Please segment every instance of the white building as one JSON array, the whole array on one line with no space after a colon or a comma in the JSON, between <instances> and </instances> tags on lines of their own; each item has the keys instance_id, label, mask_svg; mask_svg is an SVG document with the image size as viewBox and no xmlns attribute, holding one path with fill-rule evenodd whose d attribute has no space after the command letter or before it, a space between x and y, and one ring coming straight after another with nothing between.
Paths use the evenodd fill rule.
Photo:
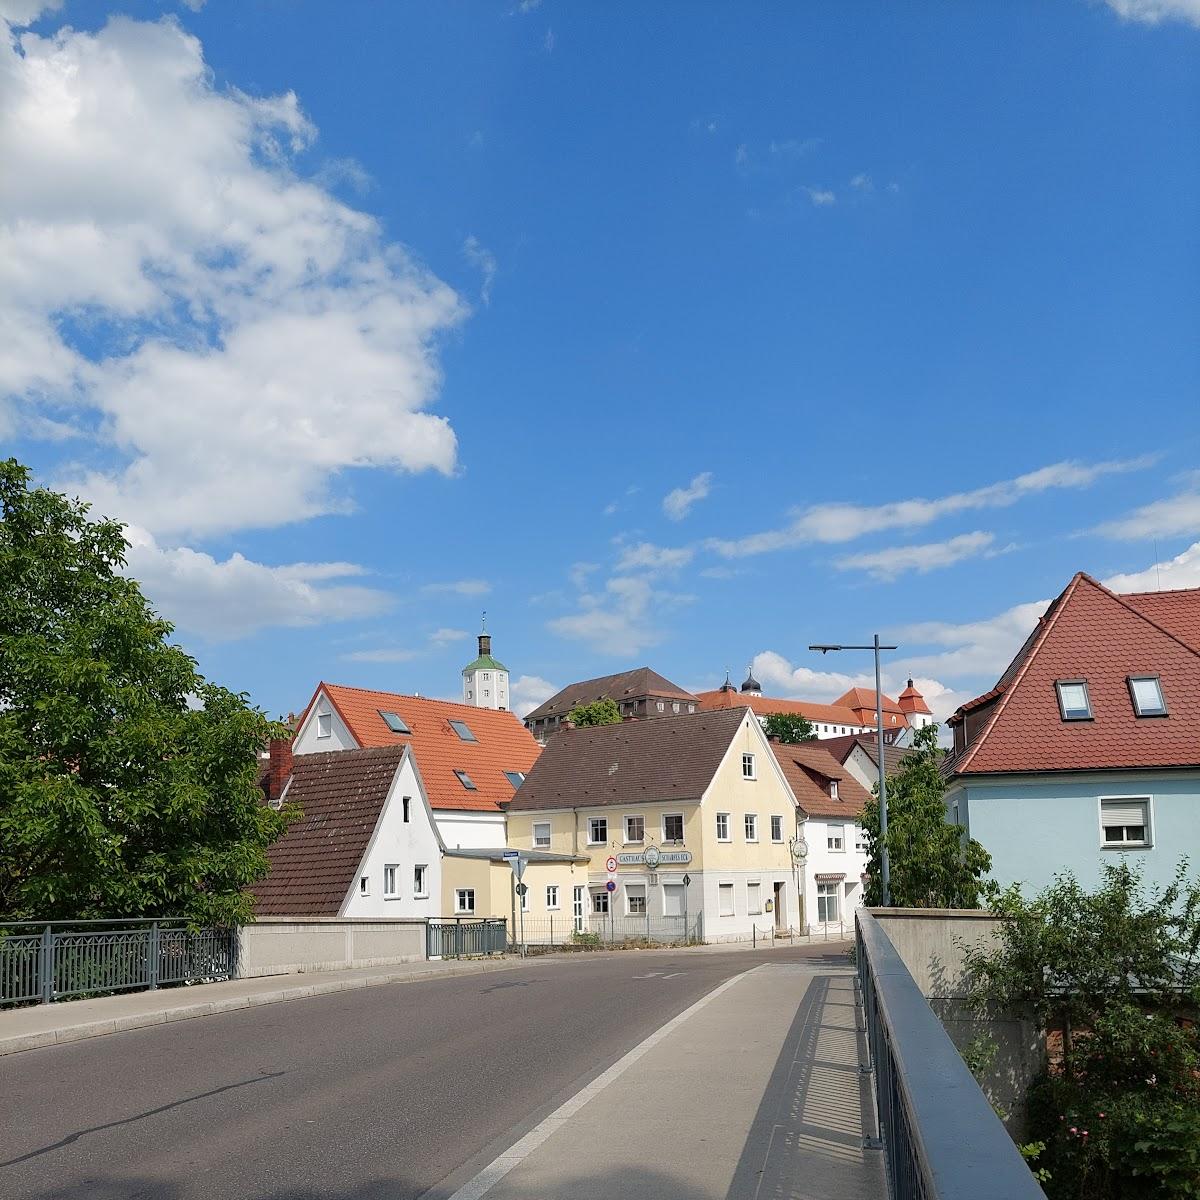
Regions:
<instances>
[{"instance_id":1,"label":"white building","mask_svg":"<svg viewBox=\"0 0 1200 1200\"><path fill-rule=\"evenodd\" d=\"M478 635L478 653L476 659L462 669L464 703L480 708L507 711L510 705L509 670L491 654L491 636L484 631Z\"/></svg>"}]
</instances>

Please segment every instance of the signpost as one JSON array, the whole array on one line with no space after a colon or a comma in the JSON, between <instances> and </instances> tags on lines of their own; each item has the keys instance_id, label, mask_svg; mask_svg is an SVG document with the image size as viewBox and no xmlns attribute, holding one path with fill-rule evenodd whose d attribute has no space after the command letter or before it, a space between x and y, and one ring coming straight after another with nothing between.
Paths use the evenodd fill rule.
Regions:
<instances>
[{"instance_id":1,"label":"signpost","mask_svg":"<svg viewBox=\"0 0 1200 1200\"><path fill-rule=\"evenodd\" d=\"M505 849L502 853L503 860L509 865L513 872L515 894L521 902L518 909L520 954L522 958L526 956L526 948L524 934L524 897L527 892L527 885L521 882L523 874L529 860L520 854L519 850Z\"/></svg>"},{"instance_id":2,"label":"signpost","mask_svg":"<svg viewBox=\"0 0 1200 1200\"><path fill-rule=\"evenodd\" d=\"M690 874L685 873L682 880L684 888L683 898L684 934L684 941L686 946L689 940L688 929L688 892L691 880Z\"/></svg>"}]
</instances>

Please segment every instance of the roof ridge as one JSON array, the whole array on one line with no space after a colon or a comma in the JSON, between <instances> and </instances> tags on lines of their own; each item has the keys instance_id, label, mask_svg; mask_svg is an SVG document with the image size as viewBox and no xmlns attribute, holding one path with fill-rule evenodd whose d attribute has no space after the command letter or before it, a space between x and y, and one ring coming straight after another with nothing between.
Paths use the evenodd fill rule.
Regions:
<instances>
[{"instance_id":1,"label":"roof ridge","mask_svg":"<svg viewBox=\"0 0 1200 1200\"><path fill-rule=\"evenodd\" d=\"M459 701L444 699L436 697L385 691L379 689L365 688L352 685L334 684L323 681L318 685L327 689L334 688L344 691L351 691L371 695L386 696L405 701L416 701L422 703L436 703L462 708L474 713L489 713L515 715L510 709L490 709Z\"/></svg>"},{"instance_id":2,"label":"roof ridge","mask_svg":"<svg viewBox=\"0 0 1200 1200\"><path fill-rule=\"evenodd\" d=\"M1162 593L1132 593L1124 595L1111 590L1084 573L1083 577L1093 584L1101 591L1119 603L1127 610L1176 642L1198 658L1200 658L1200 648L1180 638L1177 634L1166 628L1133 605L1127 601L1126 595L1138 594L1143 595L1156 595ZM1185 589L1189 590L1200 591L1200 589Z\"/></svg>"}]
</instances>

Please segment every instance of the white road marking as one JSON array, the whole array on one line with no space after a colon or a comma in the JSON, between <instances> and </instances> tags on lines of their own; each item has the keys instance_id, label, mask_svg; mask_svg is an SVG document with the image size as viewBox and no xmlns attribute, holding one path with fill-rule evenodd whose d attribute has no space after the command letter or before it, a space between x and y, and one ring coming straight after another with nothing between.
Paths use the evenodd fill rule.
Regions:
<instances>
[{"instance_id":1,"label":"white road marking","mask_svg":"<svg viewBox=\"0 0 1200 1200\"><path fill-rule=\"evenodd\" d=\"M663 980L677 977L686 973L684 972L674 972L662 976Z\"/></svg>"},{"instance_id":2,"label":"white road marking","mask_svg":"<svg viewBox=\"0 0 1200 1200\"><path fill-rule=\"evenodd\" d=\"M661 972L650 972L644 975L631 977L636 980L645 980L654 978L660 976Z\"/></svg>"},{"instance_id":3,"label":"white road marking","mask_svg":"<svg viewBox=\"0 0 1200 1200\"><path fill-rule=\"evenodd\" d=\"M449 1200L479 1200L508 1173L520 1164L590 1100L600 1093L691 1016L759 967L755 967L727 980L660 1027L557 1109L454 1193Z\"/></svg>"}]
</instances>

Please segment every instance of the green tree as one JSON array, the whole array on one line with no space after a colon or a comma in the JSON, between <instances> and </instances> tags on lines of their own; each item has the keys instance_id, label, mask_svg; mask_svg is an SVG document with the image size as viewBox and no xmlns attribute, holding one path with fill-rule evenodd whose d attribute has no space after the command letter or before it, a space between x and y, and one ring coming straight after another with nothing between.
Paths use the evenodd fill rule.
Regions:
<instances>
[{"instance_id":1,"label":"green tree","mask_svg":"<svg viewBox=\"0 0 1200 1200\"><path fill-rule=\"evenodd\" d=\"M945 784L939 768L943 754L937 742L937 725L930 724L915 732L912 749L903 759L895 775L887 781L889 855L891 904L898 907L979 907L994 889L985 877L992 866L989 853L974 839L964 841L958 828L946 821L944 798ZM864 901L868 905L882 904L881 849L878 792L877 784L864 810L861 824L867 836L869 859Z\"/></svg>"},{"instance_id":2,"label":"green tree","mask_svg":"<svg viewBox=\"0 0 1200 1200\"><path fill-rule=\"evenodd\" d=\"M200 924L249 920L252 904L243 889L267 872L266 848L284 831L292 814L270 810L256 785L257 753L268 737L285 735L241 696L202 679L192 658L167 641L173 628L151 611L136 582L122 573L127 545L119 523L89 520L87 505L30 484L30 471L12 459L0 462L0 916L11 919L108 918L159 915L184 916Z\"/></svg>"},{"instance_id":3,"label":"green tree","mask_svg":"<svg viewBox=\"0 0 1200 1200\"><path fill-rule=\"evenodd\" d=\"M1200 1002L1200 885L1184 861L1168 887L1146 893L1140 873L1124 862L1103 865L1100 886L1089 892L1068 872L1029 901L1014 887L995 900L994 908L1005 917L997 942L968 950L966 960L974 981L973 1001L980 1007L1032 1014L1056 1048L1050 1066L1028 1091L1029 1135L1046 1144L1037 1161L1051 1176L1045 1190L1055 1200L1089 1197L1105 1200L1200 1196L1200 1032L1194 1024Z\"/></svg>"},{"instance_id":4,"label":"green tree","mask_svg":"<svg viewBox=\"0 0 1200 1200\"><path fill-rule=\"evenodd\" d=\"M578 705L569 712L568 717L577 727L599 726L621 723L622 719L618 706L611 698L605 697L591 703Z\"/></svg>"},{"instance_id":5,"label":"green tree","mask_svg":"<svg viewBox=\"0 0 1200 1200\"><path fill-rule=\"evenodd\" d=\"M799 714L779 713L771 713L766 716L764 723L765 731L769 737L775 737L780 743L793 744L815 740L817 735L814 727L807 718Z\"/></svg>"}]
</instances>

